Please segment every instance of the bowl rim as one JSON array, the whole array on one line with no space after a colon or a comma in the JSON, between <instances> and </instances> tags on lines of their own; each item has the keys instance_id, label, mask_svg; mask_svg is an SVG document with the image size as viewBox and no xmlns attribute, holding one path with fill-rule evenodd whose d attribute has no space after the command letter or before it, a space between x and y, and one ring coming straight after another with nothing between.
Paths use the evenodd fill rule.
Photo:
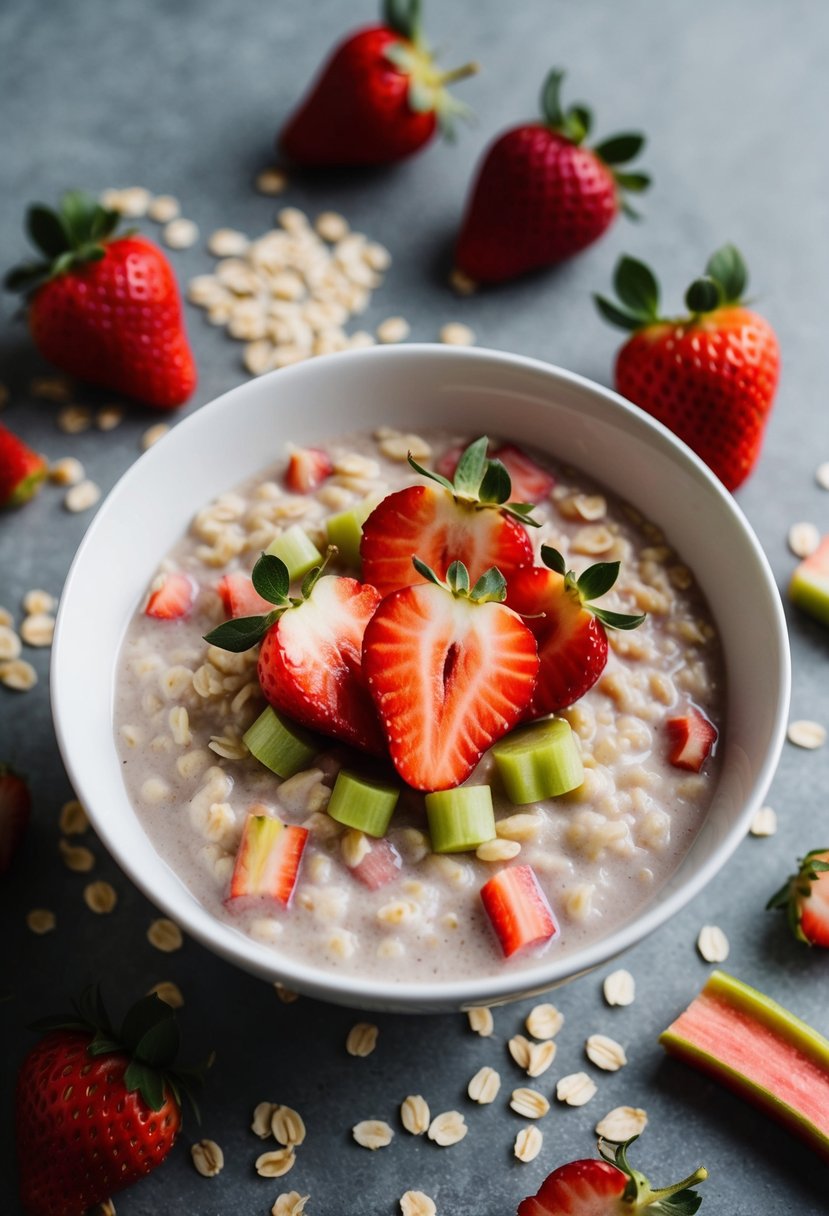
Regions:
<instances>
[{"instance_id":1,"label":"bowl rim","mask_svg":"<svg viewBox=\"0 0 829 1216\"><path fill-rule=\"evenodd\" d=\"M321 356L332 372L342 359L372 361L425 356L450 362L497 363L517 371L528 371L601 399L617 413L654 432L677 458L701 478L738 525L767 591L777 653L776 672L780 693L770 742L739 817L713 847L711 856L665 898L656 897L636 916L606 936L557 960L555 955L540 959L536 967L450 981L386 981L381 975L371 978L328 971L275 951L213 917L177 875L182 897L178 905L172 894L158 893L147 875L135 866L110 825L111 816L100 815L85 797L85 776L72 754L65 721L70 705L61 684L68 607L82 562L118 501L154 460L154 449L148 450L121 475L96 512L72 560L61 595L54 634L50 680L52 716L60 752L75 793L85 807L100 839L124 872L149 901L175 920L185 932L213 952L247 970L314 996L347 1005L417 1011L498 1003L550 988L600 966L645 938L688 904L724 866L746 834L750 818L771 785L785 737L791 686L791 664L783 606L769 563L755 533L737 502L698 456L661 423L611 389L581 375L540 359L479 347L456 347L433 343L409 343ZM305 361L244 382L206 403L176 424L175 432L206 425L209 418L227 408L227 402L260 391L263 382L284 383L307 373ZM119 791L130 806L124 787Z\"/></svg>"}]
</instances>

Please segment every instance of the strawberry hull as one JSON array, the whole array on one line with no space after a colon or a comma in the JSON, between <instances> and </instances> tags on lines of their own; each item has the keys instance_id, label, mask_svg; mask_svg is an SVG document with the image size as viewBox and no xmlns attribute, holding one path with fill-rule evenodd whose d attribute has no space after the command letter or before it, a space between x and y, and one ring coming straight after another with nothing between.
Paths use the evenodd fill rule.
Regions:
<instances>
[{"instance_id":1,"label":"strawberry hull","mask_svg":"<svg viewBox=\"0 0 829 1216\"><path fill-rule=\"evenodd\" d=\"M660 1037L660 1042L668 1052L718 1080L795 1133L829 1160L829 1041L777 1003L725 973L715 970L700 994Z\"/></svg>"}]
</instances>

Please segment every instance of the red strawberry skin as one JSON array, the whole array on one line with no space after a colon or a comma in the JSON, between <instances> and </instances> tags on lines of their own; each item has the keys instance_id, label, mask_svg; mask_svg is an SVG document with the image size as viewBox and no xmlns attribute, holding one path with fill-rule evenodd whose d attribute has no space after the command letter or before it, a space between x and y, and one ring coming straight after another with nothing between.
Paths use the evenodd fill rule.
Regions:
<instances>
[{"instance_id":1,"label":"red strawberry skin","mask_svg":"<svg viewBox=\"0 0 829 1216\"><path fill-rule=\"evenodd\" d=\"M507 604L523 617L537 640L540 664L537 686L526 715L532 718L556 712L574 703L593 686L606 666L608 651L607 635L601 622L564 589L565 581L562 575L548 568L534 567L520 570L509 579L507 591Z\"/></svg>"},{"instance_id":2,"label":"red strawberry skin","mask_svg":"<svg viewBox=\"0 0 829 1216\"><path fill-rule=\"evenodd\" d=\"M32 450L8 429L0 425L0 507L17 507L30 500L40 490L46 474L47 464L44 458Z\"/></svg>"},{"instance_id":3,"label":"red strawberry skin","mask_svg":"<svg viewBox=\"0 0 829 1216\"><path fill-rule=\"evenodd\" d=\"M366 628L363 645L363 670L384 730L393 763L400 776L414 788L429 791L456 787L468 777L485 750L519 721L530 700L539 666L534 637L518 617L501 603L472 603L428 582L394 592L383 600Z\"/></svg>"},{"instance_id":4,"label":"red strawberry skin","mask_svg":"<svg viewBox=\"0 0 829 1216\"><path fill-rule=\"evenodd\" d=\"M279 147L284 154L298 164L311 167L334 166L381 165L402 159L421 149L436 133L435 111L416 113L408 103L409 75L398 70L385 55L391 44L410 45L389 27L377 26L358 31L339 46L322 70L310 93L288 120L279 137Z\"/></svg>"},{"instance_id":5,"label":"red strawberry skin","mask_svg":"<svg viewBox=\"0 0 829 1216\"><path fill-rule=\"evenodd\" d=\"M386 754L383 734L362 672L362 648L364 631L381 598L375 587L344 577L324 576L317 581L309 598L296 607L286 610L265 636L260 649L258 672L261 689L271 705L291 718L312 729L377 755Z\"/></svg>"},{"instance_id":6,"label":"red strawberry skin","mask_svg":"<svg viewBox=\"0 0 829 1216\"><path fill-rule=\"evenodd\" d=\"M822 871L812 883L809 896L800 898L799 906L801 931L811 944L829 948L829 871ZM821 860L829 863L829 852L819 855Z\"/></svg>"},{"instance_id":7,"label":"red strawberry skin","mask_svg":"<svg viewBox=\"0 0 829 1216\"><path fill-rule=\"evenodd\" d=\"M506 132L488 149L467 207L455 253L455 266L477 282L496 283L557 263L581 251L600 237L615 219L619 209L618 192L612 171L589 149L575 145L563 135L541 124L526 124Z\"/></svg>"},{"instance_id":8,"label":"red strawberry skin","mask_svg":"<svg viewBox=\"0 0 829 1216\"><path fill-rule=\"evenodd\" d=\"M765 428L779 378L780 356L778 341L770 324L753 311L740 306L724 306L700 317L695 323L657 323L639 330L620 348L615 367L615 386L620 393L660 421L697 453L729 490L735 490L751 472L761 451Z\"/></svg>"},{"instance_id":9,"label":"red strawberry skin","mask_svg":"<svg viewBox=\"0 0 829 1216\"><path fill-rule=\"evenodd\" d=\"M535 1196L524 1199L517 1208L518 1216L615 1216L626 1210L621 1201L629 1178L623 1171L606 1161L583 1159L561 1166L548 1176Z\"/></svg>"},{"instance_id":10,"label":"red strawberry skin","mask_svg":"<svg viewBox=\"0 0 829 1216\"><path fill-rule=\"evenodd\" d=\"M231 571L220 580L216 588L222 600L224 608L229 618L263 615L271 610L272 605L257 593L249 576L239 571Z\"/></svg>"},{"instance_id":11,"label":"red strawberry skin","mask_svg":"<svg viewBox=\"0 0 829 1216\"><path fill-rule=\"evenodd\" d=\"M7 765L0 763L0 875L8 871L27 831L31 813L31 796L26 780Z\"/></svg>"},{"instance_id":12,"label":"red strawberry skin","mask_svg":"<svg viewBox=\"0 0 829 1216\"><path fill-rule=\"evenodd\" d=\"M18 1076L15 1105L20 1198L26 1216L82 1216L90 1208L153 1170L168 1154L180 1130L180 1111L167 1090L165 1105L157 1112L151 1111L137 1092L127 1093L123 1080L128 1057L119 1053L90 1058L86 1049L93 1036L81 1031L58 1030L47 1034L25 1058Z\"/></svg>"},{"instance_id":13,"label":"red strawberry skin","mask_svg":"<svg viewBox=\"0 0 829 1216\"><path fill-rule=\"evenodd\" d=\"M139 235L108 241L102 259L75 266L68 272L50 279L35 291L29 307L29 324L35 343L44 357L70 375L124 394L161 409L171 409L184 403L194 391L197 377L195 363L184 329L180 296L173 270L164 254L156 245Z\"/></svg>"},{"instance_id":14,"label":"red strawberry skin","mask_svg":"<svg viewBox=\"0 0 829 1216\"><path fill-rule=\"evenodd\" d=\"M385 595L397 589L425 581L411 563L415 555L432 568L440 578L445 578L449 565L456 560L465 563L472 585L489 567L496 566L508 581L516 569L533 564L533 549L523 524L493 508L457 500L448 490L430 485L411 486L388 496L374 510L364 524L361 551L363 577Z\"/></svg>"}]
</instances>

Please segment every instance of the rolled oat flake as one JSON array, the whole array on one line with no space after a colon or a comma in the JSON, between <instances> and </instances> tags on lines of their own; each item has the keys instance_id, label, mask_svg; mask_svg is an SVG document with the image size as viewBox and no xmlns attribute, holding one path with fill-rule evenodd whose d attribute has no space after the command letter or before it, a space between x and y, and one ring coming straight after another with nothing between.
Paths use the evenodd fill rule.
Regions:
<instances>
[{"instance_id":1,"label":"rolled oat flake","mask_svg":"<svg viewBox=\"0 0 829 1216\"><path fill-rule=\"evenodd\" d=\"M826 741L826 728L819 723L808 720L795 720L788 726L787 739L794 745L807 750L813 750L823 746Z\"/></svg>"}]
</instances>

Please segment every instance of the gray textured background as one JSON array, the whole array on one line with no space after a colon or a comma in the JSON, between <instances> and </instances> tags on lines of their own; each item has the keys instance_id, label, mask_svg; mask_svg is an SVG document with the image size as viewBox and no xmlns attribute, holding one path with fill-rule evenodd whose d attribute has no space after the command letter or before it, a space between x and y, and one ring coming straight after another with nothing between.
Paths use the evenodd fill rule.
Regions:
<instances>
[{"instance_id":1,"label":"gray textured background","mask_svg":"<svg viewBox=\"0 0 829 1216\"><path fill-rule=\"evenodd\" d=\"M726 238L737 241L750 261L759 305L779 330L785 371L760 470L739 495L783 586L793 565L784 540L789 523L808 518L826 528L829 499L813 482L814 467L829 456L825 326L829 309L825 249L829 176L823 120L829 103L829 15L819 0L725 0L692 6L645 1L431 0L427 24L446 61L477 57L485 70L461 92L479 114L476 127L391 171L294 180L285 200L314 212L332 206L393 250L395 262L365 321L402 312L417 339L432 340L445 320L467 320L483 344L548 359L607 383L618 337L594 316L588 293L606 287L617 252L629 250L658 266L671 305L711 251ZM187 1150L194 1124L162 1170L117 1200L119 1216L265 1214L280 1190L311 1192L310 1216L391 1216L405 1188L433 1194L442 1216L507 1216L557 1163L593 1152L592 1123L619 1102L645 1106L651 1119L637 1156L661 1181L707 1164L706 1211L737 1215L826 1212L825 1178L814 1155L722 1089L663 1057L655 1036L697 992L708 972L693 947L701 923L719 923L732 940L729 968L829 1032L828 957L797 946L762 906L797 854L827 842L829 751L806 753L787 747L770 798L780 814L780 831L771 841L748 840L703 896L624 960L638 981L638 1000L624 1011L602 1006L599 973L570 985L554 998L567 1017L555 1066L540 1084L580 1067L584 1034L602 1030L626 1043L630 1062L619 1074L600 1076L597 1098L581 1110L555 1107L544 1121L545 1148L534 1164L520 1165L510 1155L519 1121L502 1101L474 1110L463 1096L468 1078L486 1061L502 1070L505 1092L520 1081L503 1048L532 1003L497 1011L494 1040L472 1037L463 1017L381 1018L379 1048L368 1060L350 1060L342 1048L353 1014L305 1000L285 1008L268 986L228 967L191 942L173 957L155 953L143 936L153 911L98 847L97 875L114 881L121 900L112 918L95 918L80 900L86 876L68 874L57 857L57 812L70 793L52 735L46 683L48 653L33 653L42 682L25 697L0 689L0 753L32 774L36 820L16 871L0 890L3 937L0 1014L5 1027L0 1110L0 1211L17 1212L11 1174L11 1088L14 1071L32 1039L24 1025L99 976L117 1005L160 979L176 979L187 997L182 1019L195 1053L217 1047L202 1130L225 1148L227 1168L212 1182L195 1175ZM3 264L22 255L21 216L28 199L52 200L63 188L138 185L177 195L204 235L222 224L254 233L267 227L275 204L252 191L252 176L270 160L271 136L337 34L374 17L373 1L318 0L312 7L275 0L202 1L76 0L70 5L5 0L0 15L3 190L0 199ZM552 64L569 67L568 97L594 103L599 134L640 126L650 135L645 164L656 176L640 227L621 220L600 244L560 271L459 302L443 287L450 243L472 166L493 132L535 111L538 86ZM42 370L7 302L3 311L2 376L14 393L3 420L52 458L75 453L106 491L136 456L140 434L157 416L134 407L118 431L65 437L54 426L55 407L27 398L27 380ZM0 520L0 603L14 608L32 585L57 591L89 517L67 515L49 486L29 508ZM388 1149L372 1155L349 1143L350 1125L367 1116L396 1120L397 1105L410 1092L423 1092L435 1111L457 1106L470 1118L470 1136L450 1151L400 1133ZM293 1105L304 1114L310 1133L291 1175L268 1183L252 1172L259 1145L247 1129L251 1108L265 1098ZM790 613L795 678L793 716L829 720L826 631ZM239 349L188 310L202 381L190 410L240 381ZM25 929L24 912L35 905L57 910L57 932L38 939ZM213 264L202 246L172 256L182 279Z\"/></svg>"}]
</instances>

